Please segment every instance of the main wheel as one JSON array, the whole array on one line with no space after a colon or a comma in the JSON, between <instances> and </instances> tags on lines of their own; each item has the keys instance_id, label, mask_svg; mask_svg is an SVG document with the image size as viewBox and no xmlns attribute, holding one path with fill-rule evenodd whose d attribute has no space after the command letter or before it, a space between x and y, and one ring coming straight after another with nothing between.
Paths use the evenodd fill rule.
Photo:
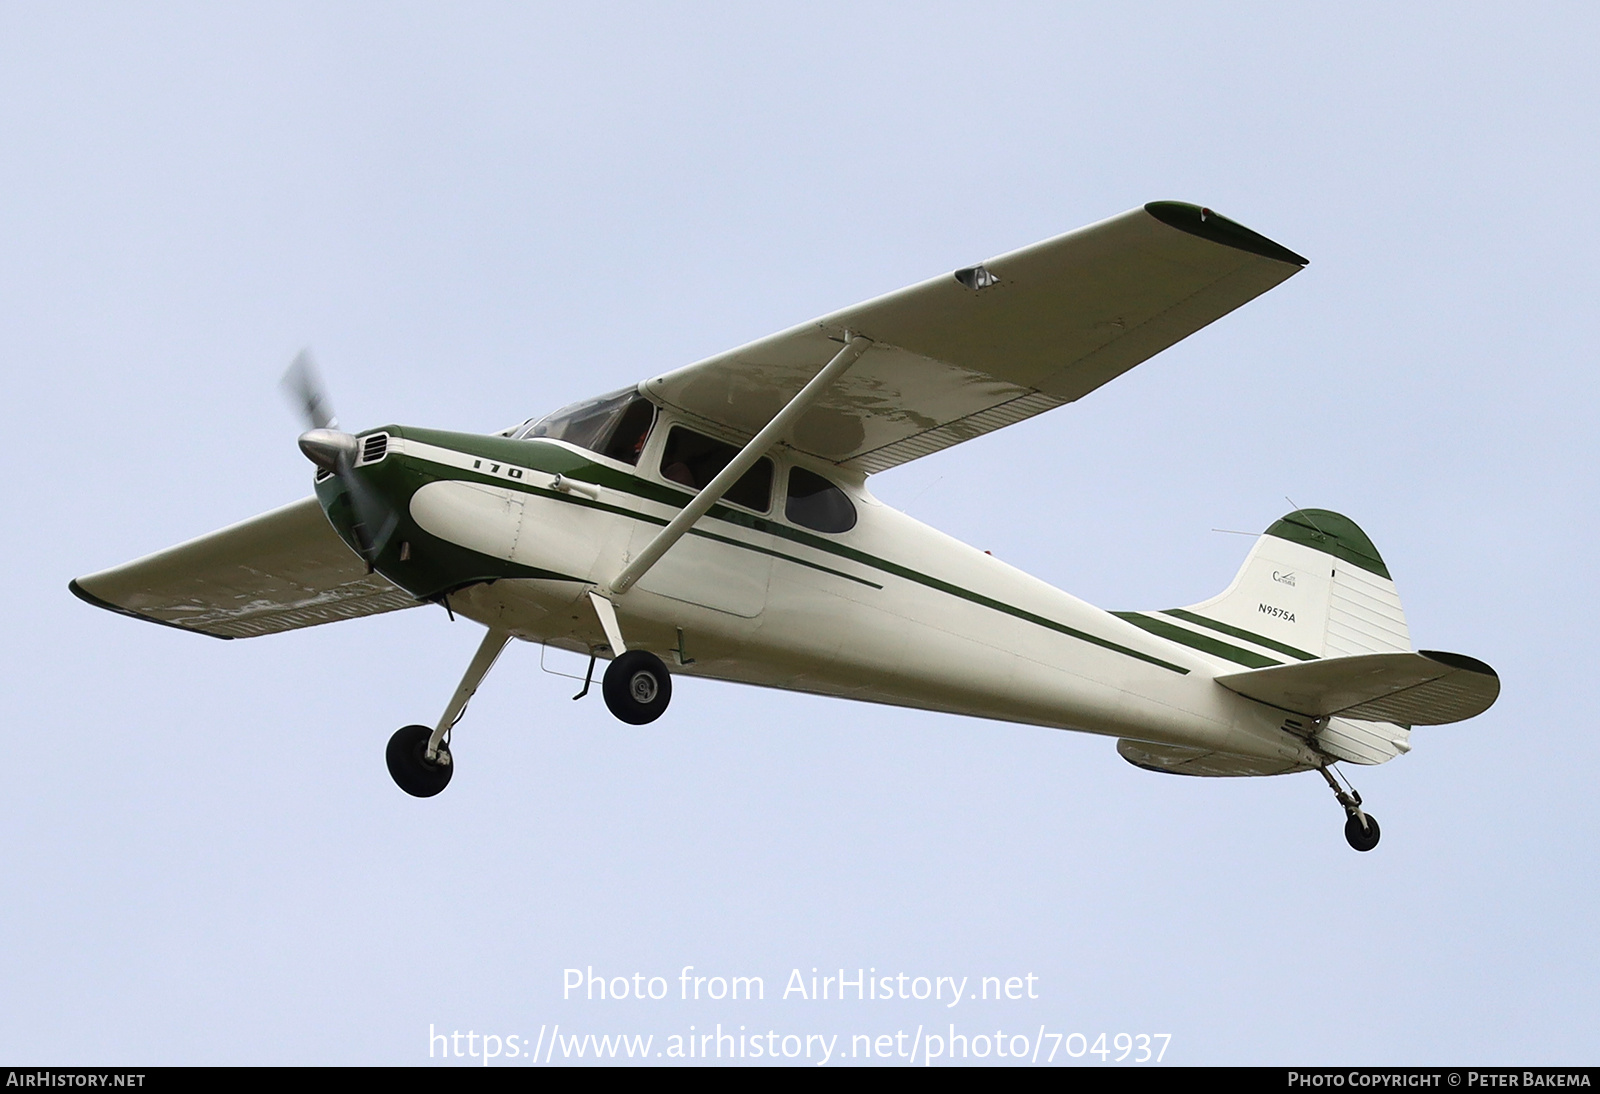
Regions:
<instances>
[{"instance_id":1,"label":"main wheel","mask_svg":"<svg viewBox=\"0 0 1600 1094\"><path fill-rule=\"evenodd\" d=\"M1364 814L1368 826L1363 830L1360 818L1354 815L1349 817L1345 826L1345 837L1352 848L1362 852L1369 851L1376 847L1380 838L1380 829L1374 817L1370 814Z\"/></svg>"},{"instance_id":2,"label":"main wheel","mask_svg":"<svg viewBox=\"0 0 1600 1094\"><path fill-rule=\"evenodd\" d=\"M437 751L437 761L429 761L426 757L427 745L433 731L428 726L412 725L401 728L390 738L386 751L386 759L389 772L398 786L407 793L417 797L431 797L442 791L449 784L453 771L452 756L442 742Z\"/></svg>"},{"instance_id":3,"label":"main wheel","mask_svg":"<svg viewBox=\"0 0 1600 1094\"><path fill-rule=\"evenodd\" d=\"M635 725L642 725L654 721L666 710L671 696L670 676L664 663L654 654L641 650L631 650L613 660L604 674L602 691L608 708L621 721Z\"/></svg>"}]
</instances>

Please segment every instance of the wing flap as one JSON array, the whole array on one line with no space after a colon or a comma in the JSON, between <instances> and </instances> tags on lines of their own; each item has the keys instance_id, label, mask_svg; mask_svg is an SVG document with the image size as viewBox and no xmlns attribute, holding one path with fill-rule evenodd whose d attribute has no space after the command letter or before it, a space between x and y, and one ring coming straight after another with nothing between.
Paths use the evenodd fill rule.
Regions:
<instances>
[{"instance_id":1,"label":"wing flap","mask_svg":"<svg viewBox=\"0 0 1600 1094\"><path fill-rule=\"evenodd\" d=\"M1444 724L1464 720L1486 711L1497 699L1500 685L1496 672L1483 662L1462 655L1431 651L1405 653L1382 653L1326 658L1217 677L1218 683L1237 693L1281 709L1316 718L1336 716L1354 720L1392 723L1403 726Z\"/></svg>"},{"instance_id":2,"label":"wing flap","mask_svg":"<svg viewBox=\"0 0 1600 1094\"><path fill-rule=\"evenodd\" d=\"M863 473L874 473L1077 399L1300 271L1305 260L1239 225L1196 207L1162 201L952 274L945 274L645 382L645 391L688 416L743 438L754 435L836 351L844 330L871 338L875 346L796 423L788 443L800 451Z\"/></svg>"},{"instance_id":3,"label":"wing flap","mask_svg":"<svg viewBox=\"0 0 1600 1094\"><path fill-rule=\"evenodd\" d=\"M368 573L365 564L333 531L314 496L146 557L72 582L71 591L92 604L123 614L219 638L250 637L417 606L416 599L380 575Z\"/></svg>"}]
</instances>

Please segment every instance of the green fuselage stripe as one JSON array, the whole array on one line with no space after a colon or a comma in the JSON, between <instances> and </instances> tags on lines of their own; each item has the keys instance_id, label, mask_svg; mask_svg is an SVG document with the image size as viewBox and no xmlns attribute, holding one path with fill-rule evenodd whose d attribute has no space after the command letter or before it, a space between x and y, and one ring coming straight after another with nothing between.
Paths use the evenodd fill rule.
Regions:
<instances>
[{"instance_id":1,"label":"green fuselage stripe","mask_svg":"<svg viewBox=\"0 0 1600 1094\"><path fill-rule=\"evenodd\" d=\"M748 543L697 529L691 529L689 534L694 535L743 549L750 550L833 575L876 589L883 589L881 584L840 571L794 556L757 545Z\"/></svg>"},{"instance_id":2,"label":"green fuselage stripe","mask_svg":"<svg viewBox=\"0 0 1600 1094\"><path fill-rule=\"evenodd\" d=\"M1187 668L869 554L772 521L719 504L709 509L710 518L779 537L951 595L1036 625L1182 675L1190 673ZM441 447L593 483L621 492L680 508L687 504L692 495L641 481L637 478L585 460L576 466L573 452L544 442L511 441L460 434L439 434L421 430L390 431ZM451 466L452 477L513 489L601 510L663 527L667 521L615 505ZM691 533L743 548L763 553L877 588L881 585L786 554L692 528ZM463 441L492 441L496 452L478 453L460 448ZM540 465L541 449L549 450L568 466L551 469ZM516 445L516 459L503 449L507 445Z\"/></svg>"},{"instance_id":3,"label":"green fuselage stripe","mask_svg":"<svg viewBox=\"0 0 1600 1094\"><path fill-rule=\"evenodd\" d=\"M1315 655L1244 629L1215 621L1183 609L1170 609L1162 613L1203 627L1277 651L1304 661L1320 659Z\"/></svg>"},{"instance_id":4,"label":"green fuselage stripe","mask_svg":"<svg viewBox=\"0 0 1600 1094\"><path fill-rule=\"evenodd\" d=\"M1188 674L1188 669L947 582L842 545L830 543L761 518L714 506L707 516L756 530L768 532L900 577L1081 640L1181 674ZM572 503L598 508L664 527L667 521L627 509L568 494L496 479L484 480ZM693 528L690 533L739 547L768 554L879 589L881 585L789 555ZM668 501L681 509L687 499ZM639 492L625 491L642 497Z\"/></svg>"},{"instance_id":5,"label":"green fuselage stripe","mask_svg":"<svg viewBox=\"0 0 1600 1094\"><path fill-rule=\"evenodd\" d=\"M1271 667L1283 663L1262 655L1136 612L1114 612L1113 614L1153 634L1207 653L1253 668Z\"/></svg>"},{"instance_id":6,"label":"green fuselage stripe","mask_svg":"<svg viewBox=\"0 0 1600 1094\"><path fill-rule=\"evenodd\" d=\"M668 521L623 507L613 505L564 492L551 490L529 484L491 477L487 477L468 471L462 473L475 481L488 483L570 504L574 504L627 517L641 522L664 527ZM881 589L882 585L857 576L779 551L723 536L698 528L691 528L688 534L763 554L826 573L876 589ZM716 516L718 511L714 507L711 515ZM684 502L678 502L680 509Z\"/></svg>"}]
</instances>

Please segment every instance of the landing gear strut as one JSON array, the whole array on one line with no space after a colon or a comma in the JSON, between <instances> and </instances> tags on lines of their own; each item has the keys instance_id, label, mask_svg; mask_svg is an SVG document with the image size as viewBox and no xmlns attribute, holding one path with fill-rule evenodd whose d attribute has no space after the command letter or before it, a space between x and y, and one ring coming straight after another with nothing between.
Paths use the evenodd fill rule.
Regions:
<instances>
[{"instance_id":1,"label":"landing gear strut","mask_svg":"<svg viewBox=\"0 0 1600 1094\"><path fill-rule=\"evenodd\" d=\"M396 784L407 793L417 797L430 797L442 791L449 782L453 771L453 761L448 745L450 731L462 716L469 701L511 638L510 631L491 628L486 634L437 726L432 729L418 725L403 727L390 738L386 753L387 766Z\"/></svg>"},{"instance_id":2,"label":"landing gear strut","mask_svg":"<svg viewBox=\"0 0 1600 1094\"><path fill-rule=\"evenodd\" d=\"M1353 788L1347 791L1342 788L1325 765L1318 769L1334 792L1339 803L1348 813L1344 831L1347 841L1353 849L1363 852L1376 848L1380 838L1380 830L1376 819L1362 809L1362 798Z\"/></svg>"},{"instance_id":3,"label":"landing gear strut","mask_svg":"<svg viewBox=\"0 0 1600 1094\"><path fill-rule=\"evenodd\" d=\"M665 664L659 657L647 651L626 648L611 600L591 590L588 594L614 657L603 676L602 693L607 706L618 719L631 725L642 725L656 720L666 709L671 697L671 680Z\"/></svg>"}]
</instances>

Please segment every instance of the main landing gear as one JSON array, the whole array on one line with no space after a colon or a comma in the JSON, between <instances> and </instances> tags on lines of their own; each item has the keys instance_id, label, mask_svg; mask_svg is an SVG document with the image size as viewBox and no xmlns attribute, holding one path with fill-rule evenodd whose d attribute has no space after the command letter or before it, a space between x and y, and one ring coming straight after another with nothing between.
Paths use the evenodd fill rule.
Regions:
<instances>
[{"instance_id":1,"label":"main landing gear","mask_svg":"<svg viewBox=\"0 0 1600 1094\"><path fill-rule=\"evenodd\" d=\"M1353 849L1363 852L1376 848L1380 838L1380 830L1376 819L1362 810L1362 800L1358 792L1351 788L1347 791L1341 788L1326 765L1318 769L1334 792L1338 801L1348 814L1344 830L1347 841Z\"/></svg>"},{"instance_id":2,"label":"main landing gear","mask_svg":"<svg viewBox=\"0 0 1600 1094\"><path fill-rule=\"evenodd\" d=\"M430 797L439 793L448 785L453 771L452 758L447 745L442 742L436 747L434 760L429 760L426 754L432 729L421 725L410 725L400 729L390 738L386 751L386 761L390 774L401 789L415 797Z\"/></svg>"},{"instance_id":3,"label":"main landing gear","mask_svg":"<svg viewBox=\"0 0 1600 1094\"><path fill-rule=\"evenodd\" d=\"M666 709L671 697L671 681L667 668L660 658L649 652L635 649L624 653L614 659L604 674L602 690L607 707L619 720L634 725L648 724L658 718Z\"/></svg>"},{"instance_id":4,"label":"main landing gear","mask_svg":"<svg viewBox=\"0 0 1600 1094\"><path fill-rule=\"evenodd\" d=\"M462 716L469 701L511 638L509 630L491 628L486 634L442 716L434 729L419 725L404 726L390 738L385 755L389 772L400 789L415 797L431 797L441 792L449 783L454 769L449 744L450 731ZM663 660L649 651L625 648L610 602L591 593L615 657L603 675L602 690L607 707L619 720L635 726L651 723L664 713L671 699L671 677ZM573 698L581 698L590 687L586 679L583 692Z\"/></svg>"},{"instance_id":5,"label":"main landing gear","mask_svg":"<svg viewBox=\"0 0 1600 1094\"><path fill-rule=\"evenodd\" d=\"M614 656L604 675L602 689L606 705L619 720L634 725L642 725L654 721L665 711L671 696L670 676L664 663L659 657L646 651L626 648L611 600L591 590L588 597L596 613Z\"/></svg>"},{"instance_id":6,"label":"main landing gear","mask_svg":"<svg viewBox=\"0 0 1600 1094\"><path fill-rule=\"evenodd\" d=\"M431 730L424 726L416 725L403 727L392 736L386 750L387 766L396 784L407 793L417 797L430 797L439 793L448 785L453 771L453 761L448 745L449 732L462 716L469 701L511 638L509 630L491 628L486 634L437 726Z\"/></svg>"}]
</instances>

